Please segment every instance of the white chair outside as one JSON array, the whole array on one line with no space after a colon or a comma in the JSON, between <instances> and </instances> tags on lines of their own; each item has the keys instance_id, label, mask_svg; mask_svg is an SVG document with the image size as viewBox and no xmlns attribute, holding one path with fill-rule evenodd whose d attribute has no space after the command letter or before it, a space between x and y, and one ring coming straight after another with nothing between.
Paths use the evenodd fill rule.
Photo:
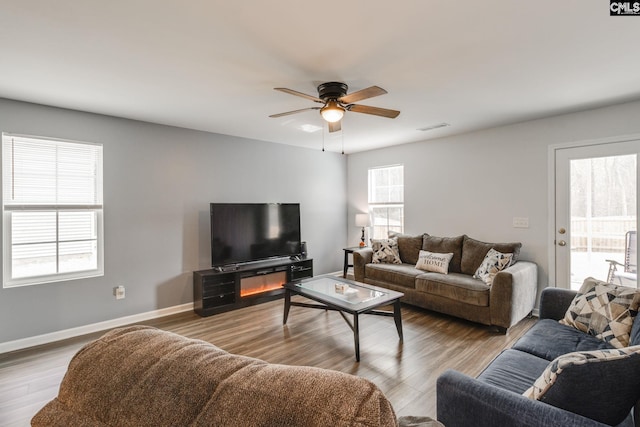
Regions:
<instances>
[{"instance_id":1,"label":"white chair outside","mask_svg":"<svg viewBox=\"0 0 640 427\"><path fill-rule=\"evenodd\" d=\"M605 260L610 263L607 281L610 283L620 284L628 286L637 287L637 231L628 231L625 236L625 258L623 263L613 260Z\"/></svg>"}]
</instances>

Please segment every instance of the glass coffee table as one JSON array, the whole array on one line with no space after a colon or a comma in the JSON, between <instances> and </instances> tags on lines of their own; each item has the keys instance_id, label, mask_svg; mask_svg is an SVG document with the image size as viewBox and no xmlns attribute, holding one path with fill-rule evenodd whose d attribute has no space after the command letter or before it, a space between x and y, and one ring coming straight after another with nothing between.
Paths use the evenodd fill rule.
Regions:
<instances>
[{"instance_id":1,"label":"glass coffee table","mask_svg":"<svg viewBox=\"0 0 640 427\"><path fill-rule=\"evenodd\" d=\"M324 276L299 282L285 284L285 298L283 324L286 324L289 312L291 306L295 306L338 311L353 331L354 335L356 361L360 362L359 339L359 314L369 314L394 317L396 328L401 342L403 338L402 328L400 299L405 294L391 290L332 276L328 277ZM291 294L297 294L320 303L316 304L291 301ZM393 311L376 310L376 308L393 304ZM353 315L353 322L347 317L345 313Z\"/></svg>"}]
</instances>

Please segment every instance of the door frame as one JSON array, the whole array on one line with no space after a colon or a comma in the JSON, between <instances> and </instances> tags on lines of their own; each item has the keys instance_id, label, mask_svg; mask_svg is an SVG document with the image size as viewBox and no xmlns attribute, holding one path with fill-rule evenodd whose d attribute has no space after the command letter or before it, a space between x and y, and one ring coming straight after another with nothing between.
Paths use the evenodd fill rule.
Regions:
<instances>
[{"instance_id":1,"label":"door frame","mask_svg":"<svg viewBox=\"0 0 640 427\"><path fill-rule=\"evenodd\" d=\"M603 138L593 139L552 144L548 146L548 198L547 237L548 259L548 281L554 283L548 283L547 287L557 287L556 280L556 257L555 253L556 249L555 239L556 233L556 158L556 151L563 149L628 142L636 140L640 140L640 134L629 134ZM638 166L637 181L640 189L640 166Z\"/></svg>"}]
</instances>

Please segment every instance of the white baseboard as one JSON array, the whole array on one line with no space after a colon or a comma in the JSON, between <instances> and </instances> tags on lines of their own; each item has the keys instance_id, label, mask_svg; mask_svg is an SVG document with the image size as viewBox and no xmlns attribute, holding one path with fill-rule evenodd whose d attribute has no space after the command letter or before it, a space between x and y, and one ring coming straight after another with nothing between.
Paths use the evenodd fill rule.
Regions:
<instances>
[{"instance_id":1,"label":"white baseboard","mask_svg":"<svg viewBox=\"0 0 640 427\"><path fill-rule=\"evenodd\" d=\"M135 323L193 310L193 303L179 305L114 319L73 328L11 341L0 343L0 354L20 350L31 347L50 343L91 333L98 332Z\"/></svg>"}]
</instances>

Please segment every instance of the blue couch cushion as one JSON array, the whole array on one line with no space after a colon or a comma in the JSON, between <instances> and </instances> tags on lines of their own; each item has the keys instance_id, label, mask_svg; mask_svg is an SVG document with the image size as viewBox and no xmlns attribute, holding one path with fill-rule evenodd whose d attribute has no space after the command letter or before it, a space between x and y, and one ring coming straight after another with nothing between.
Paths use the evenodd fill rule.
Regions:
<instances>
[{"instance_id":1,"label":"blue couch cushion","mask_svg":"<svg viewBox=\"0 0 640 427\"><path fill-rule=\"evenodd\" d=\"M570 411L609 425L616 425L624 420L640 397L640 346L617 349L599 350L566 354L552 361L530 389L523 394L527 397Z\"/></svg>"},{"instance_id":2,"label":"blue couch cushion","mask_svg":"<svg viewBox=\"0 0 640 427\"><path fill-rule=\"evenodd\" d=\"M629 345L632 346L640 345L640 317L636 315L636 319L633 324L630 334L630 341Z\"/></svg>"},{"instance_id":3,"label":"blue couch cushion","mask_svg":"<svg viewBox=\"0 0 640 427\"><path fill-rule=\"evenodd\" d=\"M587 277L566 312L564 317L559 323L570 326L608 342L615 348L624 348L629 346L629 338L633 323L640 309L640 290L626 286L612 284L589 277Z\"/></svg>"},{"instance_id":4,"label":"blue couch cushion","mask_svg":"<svg viewBox=\"0 0 640 427\"><path fill-rule=\"evenodd\" d=\"M535 381L542 373L548 367L549 361L521 351L511 349L507 349L498 355L484 370L477 378L480 381L520 394L522 394L533 385Z\"/></svg>"},{"instance_id":5,"label":"blue couch cushion","mask_svg":"<svg viewBox=\"0 0 640 427\"><path fill-rule=\"evenodd\" d=\"M550 319L541 319L521 338L514 344L513 349L520 350L550 361L564 354L579 351L587 351L605 349L612 349L613 346L593 336L580 331L572 327L560 324L558 321Z\"/></svg>"}]
</instances>

